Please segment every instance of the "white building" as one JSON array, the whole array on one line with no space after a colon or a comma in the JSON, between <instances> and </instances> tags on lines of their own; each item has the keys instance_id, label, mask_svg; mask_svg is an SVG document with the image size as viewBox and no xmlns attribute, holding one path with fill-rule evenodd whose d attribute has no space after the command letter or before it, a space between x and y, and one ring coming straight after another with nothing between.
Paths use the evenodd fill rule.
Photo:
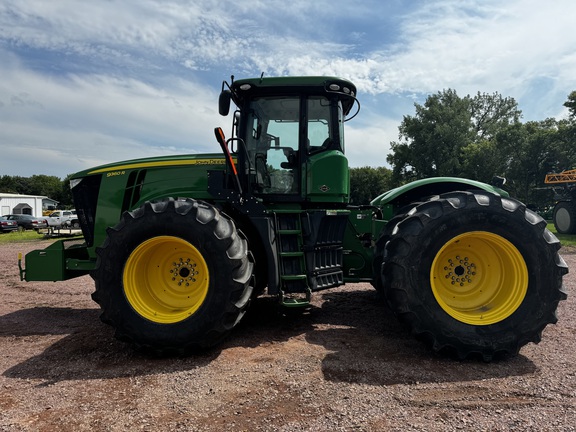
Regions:
<instances>
[{"instance_id":1,"label":"white building","mask_svg":"<svg viewBox=\"0 0 576 432\"><path fill-rule=\"evenodd\" d=\"M0 193L0 215L17 214L29 214L36 217L42 217L43 205L43 201L48 198L44 196L22 195L18 194Z\"/></svg>"}]
</instances>

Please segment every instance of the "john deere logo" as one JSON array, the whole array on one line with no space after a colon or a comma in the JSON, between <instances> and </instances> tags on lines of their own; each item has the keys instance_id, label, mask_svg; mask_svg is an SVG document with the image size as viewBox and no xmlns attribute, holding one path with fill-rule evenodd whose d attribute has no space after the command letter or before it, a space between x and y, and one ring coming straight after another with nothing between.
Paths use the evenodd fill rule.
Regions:
<instances>
[{"instance_id":1,"label":"john deere logo","mask_svg":"<svg viewBox=\"0 0 576 432\"><path fill-rule=\"evenodd\" d=\"M322 192L326 192L330 190L330 189L327 185L324 185L320 186L319 190Z\"/></svg>"}]
</instances>

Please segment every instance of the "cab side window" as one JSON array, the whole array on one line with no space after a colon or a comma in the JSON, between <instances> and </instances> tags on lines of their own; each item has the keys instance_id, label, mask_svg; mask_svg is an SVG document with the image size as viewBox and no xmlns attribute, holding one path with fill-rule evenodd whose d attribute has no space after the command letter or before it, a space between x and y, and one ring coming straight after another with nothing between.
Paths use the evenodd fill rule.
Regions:
<instances>
[{"instance_id":1,"label":"cab side window","mask_svg":"<svg viewBox=\"0 0 576 432\"><path fill-rule=\"evenodd\" d=\"M307 108L308 112L307 119L308 154L314 154L320 152L332 147L334 143L333 139L330 135L330 108L328 99L324 97L310 97L307 102Z\"/></svg>"}]
</instances>

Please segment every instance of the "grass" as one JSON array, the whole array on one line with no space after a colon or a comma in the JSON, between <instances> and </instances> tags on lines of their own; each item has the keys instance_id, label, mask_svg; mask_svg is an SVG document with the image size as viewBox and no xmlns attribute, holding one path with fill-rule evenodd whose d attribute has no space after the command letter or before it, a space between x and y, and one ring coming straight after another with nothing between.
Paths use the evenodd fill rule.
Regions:
<instances>
[{"instance_id":1,"label":"grass","mask_svg":"<svg viewBox=\"0 0 576 432\"><path fill-rule=\"evenodd\" d=\"M564 246L572 246L572 247L576 246L576 235L574 235L558 234L555 228L553 223L548 223L547 227L550 231L556 235L556 236L560 241L563 247Z\"/></svg>"},{"instance_id":2,"label":"grass","mask_svg":"<svg viewBox=\"0 0 576 432\"><path fill-rule=\"evenodd\" d=\"M32 242L42 240L45 238L44 235L40 234L35 231L31 230L27 230L22 232L15 231L8 233L4 233L0 234L0 245L4 244L24 242Z\"/></svg>"}]
</instances>

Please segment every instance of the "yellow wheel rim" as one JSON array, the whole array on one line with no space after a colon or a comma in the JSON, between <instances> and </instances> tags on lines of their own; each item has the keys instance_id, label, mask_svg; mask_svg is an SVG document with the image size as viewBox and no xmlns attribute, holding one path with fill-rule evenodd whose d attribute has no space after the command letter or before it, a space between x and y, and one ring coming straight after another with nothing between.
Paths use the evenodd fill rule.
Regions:
<instances>
[{"instance_id":1,"label":"yellow wheel rim","mask_svg":"<svg viewBox=\"0 0 576 432\"><path fill-rule=\"evenodd\" d=\"M154 322L167 324L182 321L197 311L205 299L208 291L209 281L209 273L207 265L202 255L192 244L179 238L171 236L158 236L150 239L140 244L130 255L125 265L123 276L123 284L126 297L135 311L143 317Z\"/></svg>"},{"instance_id":2,"label":"yellow wheel rim","mask_svg":"<svg viewBox=\"0 0 576 432\"><path fill-rule=\"evenodd\" d=\"M430 275L432 291L438 303L446 313L461 322L473 325L488 325L500 322L510 316L522 304L528 289L528 272L526 264L521 254L515 246L503 237L492 233L481 231L474 231L454 237L439 250L432 264Z\"/></svg>"}]
</instances>

